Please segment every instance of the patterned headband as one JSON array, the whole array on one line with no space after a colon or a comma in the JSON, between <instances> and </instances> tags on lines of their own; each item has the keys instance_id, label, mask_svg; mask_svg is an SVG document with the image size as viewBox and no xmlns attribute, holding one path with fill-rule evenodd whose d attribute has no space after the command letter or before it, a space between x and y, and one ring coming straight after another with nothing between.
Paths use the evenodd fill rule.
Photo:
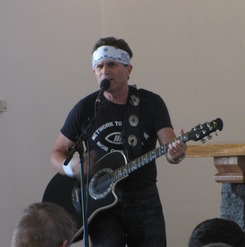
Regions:
<instances>
[{"instance_id":1,"label":"patterned headband","mask_svg":"<svg viewBox=\"0 0 245 247\"><path fill-rule=\"evenodd\" d=\"M96 64L102 61L106 60L110 60L121 63L127 65L131 64L130 63L130 58L129 54L125 51L121 49L116 48L112 46L102 46L93 52L92 59L92 65L94 70Z\"/></svg>"}]
</instances>

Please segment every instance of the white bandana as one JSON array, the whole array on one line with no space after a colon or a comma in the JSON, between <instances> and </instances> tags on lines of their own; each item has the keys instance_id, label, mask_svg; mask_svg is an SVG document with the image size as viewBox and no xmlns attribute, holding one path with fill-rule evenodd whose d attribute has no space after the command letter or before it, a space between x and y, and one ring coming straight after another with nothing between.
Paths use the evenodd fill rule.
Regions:
<instances>
[{"instance_id":1,"label":"white bandana","mask_svg":"<svg viewBox=\"0 0 245 247\"><path fill-rule=\"evenodd\" d=\"M92 59L92 65L94 70L96 64L102 61L106 60L110 60L121 63L126 65L130 64L130 58L129 54L125 51L121 49L116 48L112 46L102 46L93 52Z\"/></svg>"}]
</instances>

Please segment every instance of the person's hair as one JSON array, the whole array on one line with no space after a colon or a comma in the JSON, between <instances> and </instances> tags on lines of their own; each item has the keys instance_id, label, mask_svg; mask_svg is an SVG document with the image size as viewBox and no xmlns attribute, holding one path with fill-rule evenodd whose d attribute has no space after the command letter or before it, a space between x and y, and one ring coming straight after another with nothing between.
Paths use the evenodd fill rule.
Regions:
<instances>
[{"instance_id":1,"label":"person's hair","mask_svg":"<svg viewBox=\"0 0 245 247\"><path fill-rule=\"evenodd\" d=\"M212 218L214 219L209 219L202 222L196 226L192 233L190 237L188 246L191 247L203 246L214 243L221 243L233 246L234 247L240 247L245 246L245 234L242 230L238 224L230 220L223 219L217 218Z\"/></svg>"},{"instance_id":2,"label":"person's hair","mask_svg":"<svg viewBox=\"0 0 245 247\"><path fill-rule=\"evenodd\" d=\"M26 208L18 220L12 237L12 247L57 247L61 245L65 239L67 240L69 245L75 233L76 229L75 223L72 218L67 211L61 207L55 204L47 202L42 203L35 203Z\"/></svg>"},{"instance_id":3,"label":"person's hair","mask_svg":"<svg viewBox=\"0 0 245 247\"><path fill-rule=\"evenodd\" d=\"M97 41L93 48L92 53L100 47L106 45L121 49L125 51L129 54L130 58L134 57L132 51L129 46L126 42L125 40L121 39L117 39L114 37L104 37L106 38L102 38Z\"/></svg>"}]
</instances>

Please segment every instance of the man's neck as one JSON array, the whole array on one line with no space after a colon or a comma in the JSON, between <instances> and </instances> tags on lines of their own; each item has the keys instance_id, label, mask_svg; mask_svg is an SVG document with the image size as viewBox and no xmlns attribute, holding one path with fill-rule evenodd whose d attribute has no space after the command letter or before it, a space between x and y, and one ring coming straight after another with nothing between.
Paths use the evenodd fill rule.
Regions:
<instances>
[{"instance_id":1,"label":"man's neck","mask_svg":"<svg viewBox=\"0 0 245 247\"><path fill-rule=\"evenodd\" d=\"M107 90L104 94L104 95L107 99L113 103L118 104L122 104L120 105L126 104L128 95L128 91L129 91L128 87L129 86L125 87L121 90L117 92L107 92Z\"/></svg>"}]
</instances>

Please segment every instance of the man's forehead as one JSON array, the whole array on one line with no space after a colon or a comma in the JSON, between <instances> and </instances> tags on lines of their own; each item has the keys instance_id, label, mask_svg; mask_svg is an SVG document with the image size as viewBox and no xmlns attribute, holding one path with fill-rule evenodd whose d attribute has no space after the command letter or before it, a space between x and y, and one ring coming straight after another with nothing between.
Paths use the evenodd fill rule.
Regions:
<instances>
[{"instance_id":1,"label":"man's forehead","mask_svg":"<svg viewBox=\"0 0 245 247\"><path fill-rule=\"evenodd\" d=\"M120 63L112 60L104 60L99 62L94 66L97 66L107 64L115 64L120 65Z\"/></svg>"}]
</instances>

